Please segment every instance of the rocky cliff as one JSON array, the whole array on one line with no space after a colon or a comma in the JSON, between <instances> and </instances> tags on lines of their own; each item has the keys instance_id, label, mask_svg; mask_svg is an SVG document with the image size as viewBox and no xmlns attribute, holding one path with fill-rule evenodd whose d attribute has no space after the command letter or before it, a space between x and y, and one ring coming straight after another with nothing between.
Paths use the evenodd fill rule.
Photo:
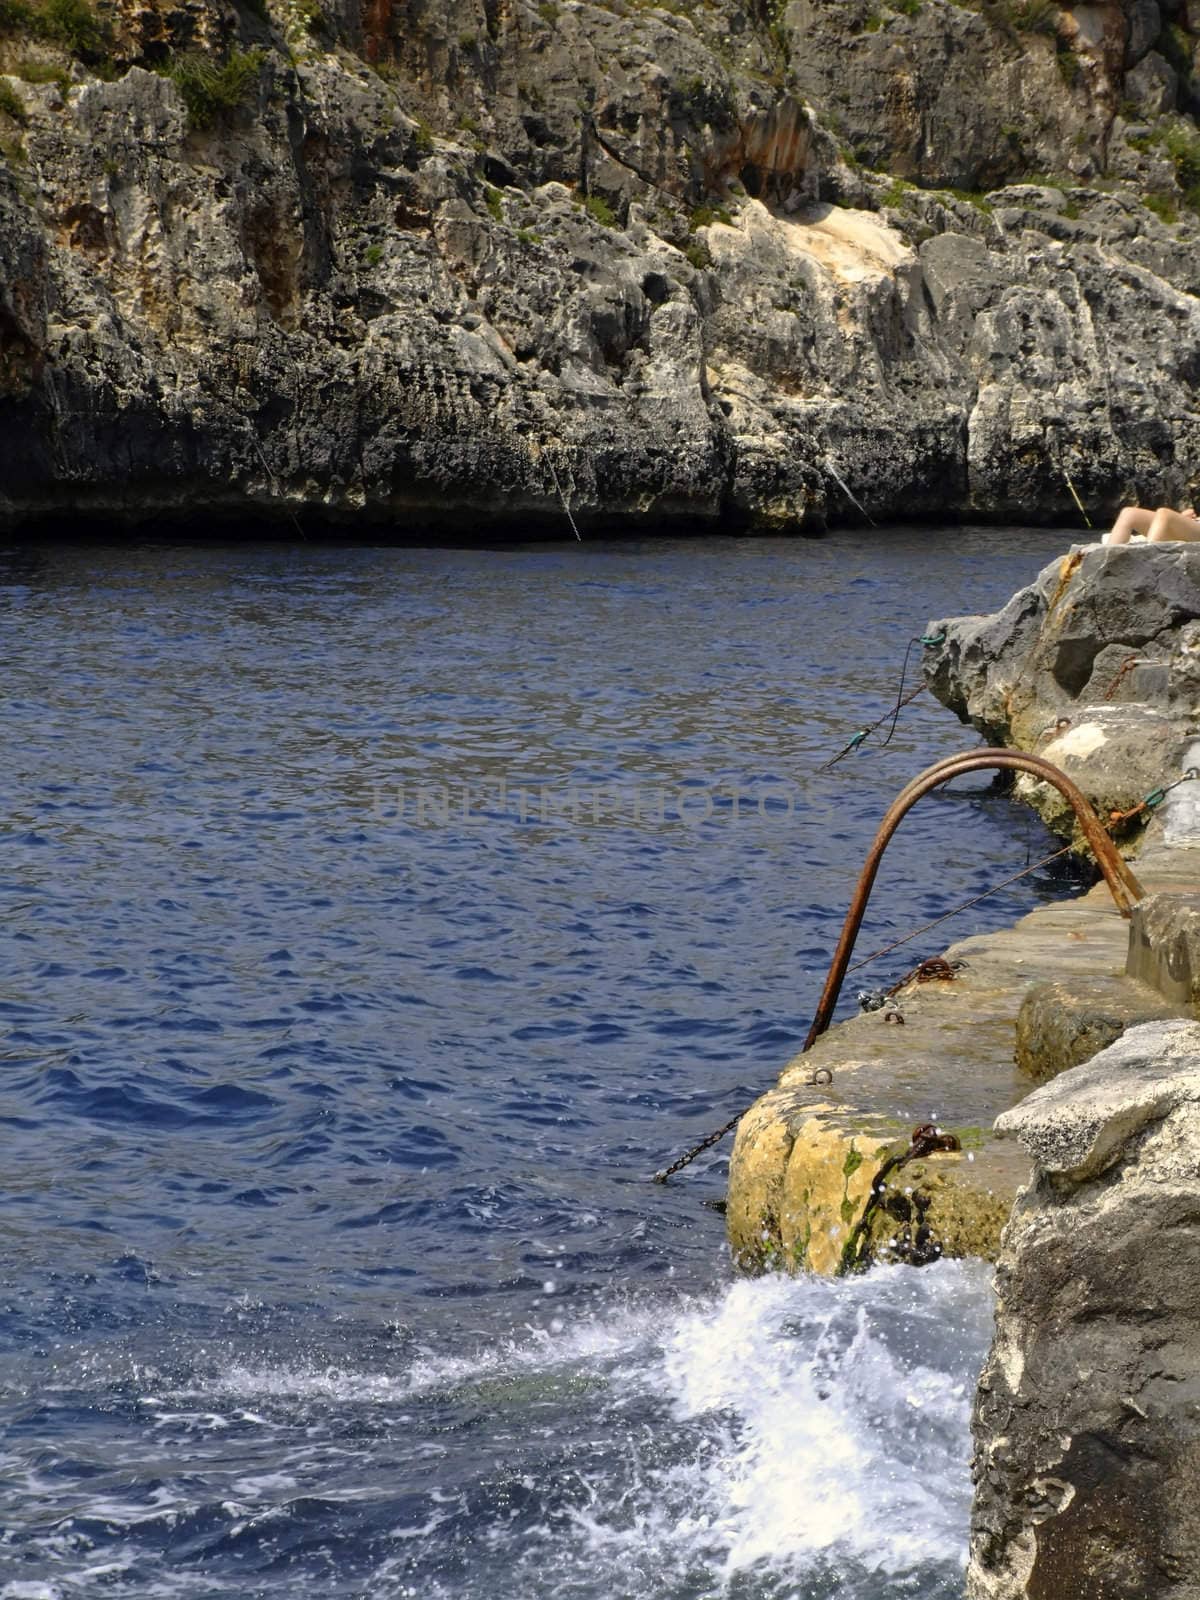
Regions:
<instances>
[{"instance_id":1,"label":"rocky cliff","mask_svg":"<svg viewBox=\"0 0 1200 1600\"><path fill-rule=\"evenodd\" d=\"M1075 493L1099 520L1122 498L1168 499L1199 491L1200 175L1194 0L1129 0L1061 7L1044 0L602 0L87 0L0 0L0 527L58 515L261 514L478 530L480 517L566 531L565 501L586 528L638 519L792 530L835 520L923 515L1046 521L1076 518Z\"/></svg>"}]
</instances>

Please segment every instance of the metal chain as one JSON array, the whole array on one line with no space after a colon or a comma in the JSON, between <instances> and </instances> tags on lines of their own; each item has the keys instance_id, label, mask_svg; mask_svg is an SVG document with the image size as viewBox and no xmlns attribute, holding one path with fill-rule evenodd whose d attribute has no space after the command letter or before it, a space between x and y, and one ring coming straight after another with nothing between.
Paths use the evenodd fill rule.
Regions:
<instances>
[{"instance_id":1,"label":"metal chain","mask_svg":"<svg viewBox=\"0 0 1200 1600\"><path fill-rule=\"evenodd\" d=\"M654 1173L652 1182L664 1184L676 1173L692 1163L703 1152L717 1143L735 1127L745 1113L744 1109L727 1123L709 1135L666 1168Z\"/></svg>"},{"instance_id":2,"label":"metal chain","mask_svg":"<svg viewBox=\"0 0 1200 1600\"><path fill-rule=\"evenodd\" d=\"M856 997L863 1011L868 1012L883 1009L891 999L910 983L923 984L934 981L954 981L959 973L970 965L963 960L947 961L944 957L934 956L923 960L889 987L871 991L861 991Z\"/></svg>"}]
</instances>

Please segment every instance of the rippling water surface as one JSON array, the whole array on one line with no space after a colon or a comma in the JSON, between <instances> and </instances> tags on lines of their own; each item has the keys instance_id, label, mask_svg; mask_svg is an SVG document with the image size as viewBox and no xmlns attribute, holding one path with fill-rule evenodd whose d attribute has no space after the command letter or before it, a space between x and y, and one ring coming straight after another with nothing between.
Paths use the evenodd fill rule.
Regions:
<instances>
[{"instance_id":1,"label":"rippling water surface","mask_svg":"<svg viewBox=\"0 0 1200 1600\"><path fill-rule=\"evenodd\" d=\"M927 761L975 740L921 696L887 748L815 770L893 696L906 643L933 616L994 608L1066 542L1049 533L889 531L810 542L699 540L463 551L270 546L0 550L7 725L1 870L0 1113L6 1133L0 1233L0 1598L146 1595L386 1600L399 1596L928 1600L959 1592L967 1512L967 1414L989 1320L987 1273L964 1265L877 1273L851 1284L733 1279L718 1214L727 1150L664 1190L647 1175L761 1091L802 1038L866 841L894 790ZM922 803L891 850L863 940L879 943L1025 863L1033 825L976 779ZM987 903L952 926L956 935L999 923L1055 888L1044 880ZM888 980L946 941L941 935L875 969Z\"/></svg>"}]
</instances>

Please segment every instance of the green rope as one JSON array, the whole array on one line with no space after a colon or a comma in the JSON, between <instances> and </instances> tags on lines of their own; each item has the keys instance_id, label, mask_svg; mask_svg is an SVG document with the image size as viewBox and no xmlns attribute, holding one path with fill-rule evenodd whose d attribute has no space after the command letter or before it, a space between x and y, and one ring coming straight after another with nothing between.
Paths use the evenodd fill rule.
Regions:
<instances>
[{"instance_id":1,"label":"green rope","mask_svg":"<svg viewBox=\"0 0 1200 1600\"><path fill-rule=\"evenodd\" d=\"M1168 794L1184 782L1193 781L1200 777L1200 768L1194 767L1189 767L1176 779L1172 782L1161 786L1153 790L1143 798L1139 809L1154 809L1163 802Z\"/></svg>"},{"instance_id":2,"label":"green rope","mask_svg":"<svg viewBox=\"0 0 1200 1600\"><path fill-rule=\"evenodd\" d=\"M889 721L890 727L879 748L884 748L892 741L900 713L904 706L924 690L925 684L919 685L906 696L904 691L910 657L913 647L918 644L926 646L939 643L946 637L944 631L940 634L914 637L908 642L902 666L895 704L890 711L876 721L857 730L843 749L817 769L818 773L828 771L846 756L858 750L869 735Z\"/></svg>"}]
</instances>

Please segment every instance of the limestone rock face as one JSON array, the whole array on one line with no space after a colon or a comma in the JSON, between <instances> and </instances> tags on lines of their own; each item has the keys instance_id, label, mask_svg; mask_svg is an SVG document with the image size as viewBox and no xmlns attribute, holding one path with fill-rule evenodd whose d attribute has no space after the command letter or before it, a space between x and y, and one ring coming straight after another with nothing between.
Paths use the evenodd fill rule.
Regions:
<instances>
[{"instance_id":1,"label":"limestone rock face","mask_svg":"<svg viewBox=\"0 0 1200 1600\"><path fill-rule=\"evenodd\" d=\"M1179 0L1065 7L726 0L678 11L617 0L429 0L414 9L350 0L275 0L235 7L223 0L98 0L109 34L75 53L0 25L0 526L79 510L130 517L245 512L477 528L479 515L566 532L565 499L585 524L644 518L789 530L870 517L962 515L1047 522L1075 516L1066 478L1099 515L1122 498L1179 498L1200 464L1200 419L1189 396L1200 362L1200 231L1190 210L1162 221L1182 199L1192 80L1182 65L1200 22ZM210 93L216 66L238 72L236 92Z\"/></svg>"},{"instance_id":2,"label":"limestone rock face","mask_svg":"<svg viewBox=\"0 0 1200 1600\"><path fill-rule=\"evenodd\" d=\"M1149 704L1103 705L1087 706L1072 719L1062 716L1040 743L1037 752L1072 779L1117 837L1145 824L1140 814L1124 822L1119 819L1168 778L1174 778L1181 769L1187 740L1184 730ZM1057 787L1022 773L1016 781L1016 795L1029 801L1051 827L1064 836L1075 836L1075 812Z\"/></svg>"},{"instance_id":3,"label":"limestone rock face","mask_svg":"<svg viewBox=\"0 0 1200 1600\"><path fill-rule=\"evenodd\" d=\"M1004 1236L997 1272L998 1308L994 1342L980 1382L974 1417L976 1490L967 1592L971 1600L1061 1600L1084 1595L1116 1600L1184 1599L1200 1592L1200 1508L1194 1495L1200 1443L1200 1023L1180 1021L1143 1024L1086 1064L1060 1076L1000 1118L996 1129L1016 1137L1035 1162L1033 1183L1021 1193Z\"/></svg>"},{"instance_id":4,"label":"limestone rock face","mask_svg":"<svg viewBox=\"0 0 1200 1600\"><path fill-rule=\"evenodd\" d=\"M1080 546L1049 566L995 616L950 619L930 626L945 639L926 651L925 674L933 694L992 743L1038 753L1063 770L1085 793L1106 823L1182 772L1200 720L1200 676L1196 618L1200 616L1200 544ZM1052 786L1021 776L1016 789L1060 834L1073 836L1073 811ZM1135 840L1148 814L1113 823L1114 834Z\"/></svg>"},{"instance_id":5,"label":"limestone rock face","mask_svg":"<svg viewBox=\"0 0 1200 1600\"><path fill-rule=\"evenodd\" d=\"M801 86L817 103L831 108L861 158L927 184L974 190L994 187L1028 170L1027 155L1039 150L1038 170L1098 171L1088 142L1118 105L1126 66L1134 69L1158 42L1164 25L1159 5L1142 0L1053 8L924 4L879 28L880 11L868 0L791 0L787 20L806 45L793 66ZM1062 93L1067 79L1082 80L1078 96Z\"/></svg>"}]
</instances>

